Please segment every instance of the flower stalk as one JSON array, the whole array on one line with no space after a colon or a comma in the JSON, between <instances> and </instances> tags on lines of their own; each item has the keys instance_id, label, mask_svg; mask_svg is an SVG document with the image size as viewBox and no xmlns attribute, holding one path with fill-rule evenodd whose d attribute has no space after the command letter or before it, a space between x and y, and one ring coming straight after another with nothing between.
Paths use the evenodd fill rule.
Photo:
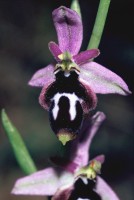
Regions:
<instances>
[{"instance_id":1,"label":"flower stalk","mask_svg":"<svg viewBox=\"0 0 134 200\"><path fill-rule=\"evenodd\" d=\"M71 9L76 11L80 16L81 18L81 11L80 7L79 2L78 0L72 0L71 7L70 6Z\"/></svg>"},{"instance_id":2,"label":"flower stalk","mask_svg":"<svg viewBox=\"0 0 134 200\"><path fill-rule=\"evenodd\" d=\"M102 35L104 28L108 12L111 0L100 0L100 1L97 14L95 22L91 36L87 49L99 48L97 47L99 46Z\"/></svg>"}]
</instances>

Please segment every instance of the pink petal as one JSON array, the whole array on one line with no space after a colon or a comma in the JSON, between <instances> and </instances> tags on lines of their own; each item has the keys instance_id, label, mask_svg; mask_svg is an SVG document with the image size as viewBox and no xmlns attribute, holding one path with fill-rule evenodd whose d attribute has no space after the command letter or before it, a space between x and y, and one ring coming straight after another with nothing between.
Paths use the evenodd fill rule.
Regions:
<instances>
[{"instance_id":1,"label":"pink petal","mask_svg":"<svg viewBox=\"0 0 134 200\"><path fill-rule=\"evenodd\" d=\"M54 68L54 66L55 65L51 64L46 67L39 70L35 73L31 79L28 84L31 86L40 87L44 87L42 86L48 85L54 81L55 79L54 72L53 74Z\"/></svg>"},{"instance_id":2,"label":"pink petal","mask_svg":"<svg viewBox=\"0 0 134 200\"><path fill-rule=\"evenodd\" d=\"M101 196L102 200L119 200L119 199L115 193L111 188L102 178L98 176L97 179L96 192Z\"/></svg>"},{"instance_id":3,"label":"pink petal","mask_svg":"<svg viewBox=\"0 0 134 200\"><path fill-rule=\"evenodd\" d=\"M61 60L57 57L61 54L62 54L62 51L60 50L58 45L54 42L49 42L48 46L49 44L49 49L56 60L58 62Z\"/></svg>"},{"instance_id":4,"label":"pink petal","mask_svg":"<svg viewBox=\"0 0 134 200\"><path fill-rule=\"evenodd\" d=\"M128 87L121 77L120 77L113 72L106 68L95 62L88 62L88 63L81 65L80 81L84 84L91 88L95 93L106 94L111 93L115 93L123 95L127 95L131 93L128 88Z\"/></svg>"},{"instance_id":5,"label":"pink petal","mask_svg":"<svg viewBox=\"0 0 134 200\"><path fill-rule=\"evenodd\" d=\"M44 195L46 196L50 195L54 195L57 191L58 189L63 187L64 185L64 188L68 188L72 186L74 182L74 177L71 173L61 170L60 170L57 168L51 168L53 167L43 170L39 171L33 174L26 177L20 179L16 182L14 187L12 191L12 194L21 195Z\"/></svg>"},{"instance_id":6,"label":"pink petal","mask_svg":"<svg viewBox=\"0 0 134 200\"><path fill-rule=\"evenodd\" d=\"M83 64L96 57L100 54L100 51L97 49L90 49L92 50L87 50L78 54L74 56L73 57L75 63L79 65Z\"/></svg>"},{"instance_id":7,"label":"pink petal","mask_svg":"<svg viewBox=\"0 0 134 200\"><path fill-rule=\"evenodd\" d=\"M57 33L59 45L59 49L60 48L62 52L69 51L72 55L76 55L78 52L81 46L83 34L82 22L80 16L75 11L70 9L63 6L62 6L57 9L54 10L52 14L54 23Z\"/></svg>"},{"instance_id":8,"label":"pink petal","mask_svg":"<svg viewBox=\"0 0 134 200\"><path fill-rule=\"evenodd\" d=\"M82 128L80 137L77 141L76 139L77 146L77 150L73 149L73 146L72 148L72 152L75 151L77 151L76 152L73 158L73 162L77 164L79 166L77 167L86 166L88 164L89 158L89 150L92 140L100 126L103 121L104 121L105 117L104 113L100 112L97 112L89 121L89 118L86 119L83 125L83 128ZM74 147L75 149L75 146ZM103 159L102 160L103 162Z\"/></svg>"}]
</instances>

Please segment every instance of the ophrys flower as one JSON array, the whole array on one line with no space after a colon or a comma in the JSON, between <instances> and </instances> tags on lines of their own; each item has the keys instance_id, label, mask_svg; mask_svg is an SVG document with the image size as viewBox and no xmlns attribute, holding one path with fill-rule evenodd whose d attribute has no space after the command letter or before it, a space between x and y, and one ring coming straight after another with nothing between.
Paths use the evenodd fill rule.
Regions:
<instances>
[{"instance_id":1,"label":"ophrys flower","mask_svg":"<svg viewBox=\"0 0 134 200\"><path fill-rule=\"evenodd\" d=\"M62 6L52 12L54 24L57 32L58 40L58 45L54 42L49 42L49 48L55 59L56 63L48 65L48 66L36 72L29 83L32 87L33 86L43 87L39 99L40 104L46 109L49 110L50 122L52 128L61 142L65 145L67 141L74 139L80 131L85 114L96 107L97 101L96 93L105 94L111 93L115 93L125 95L129 94L130 92L125 82L116 74L97 63L91 60L99 55L99 50L95 49L87 50L78 54L80 49L83 37L83 33L82 22L80 16L74 11L68 8Z\"/></svg>"}]
</instances>

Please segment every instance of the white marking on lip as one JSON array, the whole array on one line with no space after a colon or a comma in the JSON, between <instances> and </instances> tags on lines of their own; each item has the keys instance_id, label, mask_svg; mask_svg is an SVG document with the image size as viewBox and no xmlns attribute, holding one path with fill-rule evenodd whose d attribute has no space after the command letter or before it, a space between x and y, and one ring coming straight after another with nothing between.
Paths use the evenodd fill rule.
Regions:
<instances>
[{"instance_id":1,"label":"white marking on lip","mask_svg":"<svg viewBox=\"0 0 134 200\"><path fill-rule=\"evenodd\" d=\"M72 120L74 120L76 116L76 102L80 100L79 99L75 94L75 93L71 94L68 94L69 101L70 103L70 107L69 111L71 119Z\"/></svg>"},{"instance_id":2,"label":"white marking on lip","mask_svg":"<svg viewBox=\"0 0 134 200\"><path fill-rule=\"evenodd\" d=\"M55 120L56 120L59 110L59 105L58 107L59 100L61 96L58 92L56 95L55 94L52 100L54 100L54 108L52 109L52 113Z\"/></svg>"},{"instance_id":3,"label":"white marking on lip","mask_svg":"<svg viewBox=\"0 0 134 200\"><path fill-rule=\"evenodd\" d=\"M63 96L68 98L70 106L69 109L70 119L73 120L74 120L76 116L76 111L77 113L76 108L76 102L80 100L79 99L75 94L76 93L69 94L71 93L59 93L55 94L52 100L54 101L54 109L53 107L52 112L54 119L55 121L58 115L59 109L59 108L58 104L61 97L63 97Z\"/></svg>"}]
</instances>

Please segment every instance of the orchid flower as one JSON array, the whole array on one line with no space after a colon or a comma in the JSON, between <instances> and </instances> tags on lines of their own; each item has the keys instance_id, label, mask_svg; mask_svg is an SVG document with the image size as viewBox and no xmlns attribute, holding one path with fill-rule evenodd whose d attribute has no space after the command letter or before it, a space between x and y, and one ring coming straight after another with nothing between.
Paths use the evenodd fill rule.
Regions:
<instances>
[{"instance_id":1,"label":"orchid flower","mask_svg":"<svg viewBox=\"0 0 134 200\"><path fill-rule=\"evenodd\" d=\"M59 140L64 144L68 141L74 139L80 131L85 114L89 113L89 111L95 108L97 103L97 99L96 94L105 94L114 93L124 95L130 94L128 87L124 81L117 75L113 72L92 60L100 54L99 49L92 49L79 53L83 37L83 30L81 17L75 11L63 6L61 6L53 11L52 15L58 38L58 45L54 42L50 41L48 45L50 50L56 61L54 64L50 64L44 68L37 71L29 82L29 85L33 86L42 87L41 93L39 97L39 102L44 109L49 110L50 122L51 126L53 130L56 134Z\"/></svg>"},{"instance_id":2,"label":"orchid flower","mask_svg":"<svg viewBox=\"0 0 134 200\"><path fill-rule=\"evenodd\" d=\"M107 183L99 176L101 165L104 161L104 156L102 155L96 157L89 162L89 155L88 151L90 147L91 142L97 131L100 125L105 118L104 114L98 111L90 120L91 124L87 118L83 125L82 132L76 140L71 142L71 146L73 154L70 161L64 165L60 165L52 167L50 167L32 174L26 177L20 179L16 182L14 187L11 193L18 195L32 195L53 196L51 200L66 200L85 199L90 200L94 199L103 200L119 200L119 199ZM78 183L84 188L88 188L87 193L81 190L77 191Z\"/></svg>"}]
</instances>

